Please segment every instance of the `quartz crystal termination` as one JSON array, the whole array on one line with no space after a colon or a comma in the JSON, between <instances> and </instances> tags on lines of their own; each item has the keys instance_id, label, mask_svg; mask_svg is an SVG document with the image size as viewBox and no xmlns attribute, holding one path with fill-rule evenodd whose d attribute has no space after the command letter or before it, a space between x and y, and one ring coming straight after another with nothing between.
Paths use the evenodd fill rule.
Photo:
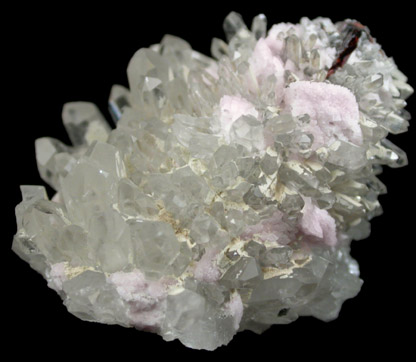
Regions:
<instances>
[{"instance_id":1,"label":"quartz crystal termination","mask_svg":"<svg viewBox=\"0 0 416 362\"><path fill-rule=\"evenodd\" d=\"M377 177L383 166L400 167L407 163L406 154L385 138L389 133L396 134L407 131L409 115L404 109L406 99L413 91L391 57L387 57L367 29L356 21L348 20L334 24L327 18L301 19L299 24L279 23L267 30L265 15L255 16L250 31L237 13L230 13L224 23L227 41L212 39L212 59L195 51L183 40L167 34L160 43L136 52L127 67L129 89L115 84L108 102L116 127L112 130L96 106L85 102L67 103L63 110L63 121L72 143L68 146L50 137L36 140L36 157L41 178L57 191L51 201L42 186L21 186L23 201L16 207L17 231L12 249L47 279L49 287L58 292L69 312L84 320L125 326L158 333L167 341L178 339L187 347L211 350L228 343L238 331L249 330L260 333L272 325L289 323L301 316L313 316L327 322L336 318L344 301L358 294L362 283L357 263L349 254L351 241L366 238L370 232L369 220L383 212L377 198L387 190Z\"/></svg>"}]
</instances>

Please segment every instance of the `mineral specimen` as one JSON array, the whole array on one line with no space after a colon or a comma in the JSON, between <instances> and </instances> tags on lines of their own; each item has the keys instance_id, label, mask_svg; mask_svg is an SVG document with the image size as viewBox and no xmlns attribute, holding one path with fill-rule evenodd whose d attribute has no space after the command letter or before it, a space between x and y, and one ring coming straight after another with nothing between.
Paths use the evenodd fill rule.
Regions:
<instances>
[{"instance_id":1,"label":"mineral specimen","mask_svg":"<svg viewBox=\"0 0 416 362\"><path fill-rule=\"evenodd\" d=\"M63 121L73 145L68 146L50 137L36 140L36 156L41 178L57 191L51 201L42 186L21 186L23 200L16 208L17 230L12 249L46 278L49 286L58 292L70 312L83 320L122 325L158 333L166 340L178 339L191 348L212 350L229 342L237 331L248 330L260 333L272 325L292 322L300 316L312 316L327 321L336 318L344 301L358 294L362 283L356 261L349 254L350 241L368 237L370 230L369 220L382 212L376 197L387 190L377 178L382 166L398 167L407 164L406 154L385 138L389 132L395 134L406 131L410 116L404 109L406 99L413 91L391 58L387 57L366 28L356 21L348 20L334 24L327 18L301 19L299 24L279 23L267 31L265 15L255 17L250 31L237 13L230 13L224 23L228 44L219 39L212 40L212 59L195 51L183 40L167 34L159 44L137 51L127 68L130 90L116 84L111 93L109 103L116 127L112 130L96 106L82 102L67 103L63 110Z\"/></svg>"}]
</instances>

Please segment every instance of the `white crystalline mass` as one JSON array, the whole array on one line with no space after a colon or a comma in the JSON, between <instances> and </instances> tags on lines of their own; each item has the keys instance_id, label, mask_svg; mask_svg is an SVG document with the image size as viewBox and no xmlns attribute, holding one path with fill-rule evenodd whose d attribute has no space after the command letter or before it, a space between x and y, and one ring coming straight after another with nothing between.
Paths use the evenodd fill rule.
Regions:
<instances>
[{"instance_id":1,"label":"white crystalline mass","mask_svg":"<svg viewBox=\"0 0 416 362\"><path fill-rule=\"evenodd\" d=\"M73 145L68 146L50 137L36 140L36 154L40 176L58 192L50 202L42 186L22 186L23 201L16 207L17 230L12 249L46 278L49 286L59 293L69 311L83 320L114 324L155 332L168 341L178 339L188 347L212 350L229 342L238 331L249 330L260 333L273 324L289 323L301 316L312 316L327 321L336 318L344 301L358 294L362 283L356 262L349 254L350 241L368 237L370 230L369 220L382 212L376 197L387 189L376 177L383 165L398 167L407 164L406 154L385 138L389 132L395 134L406 131L410 117L404 109L406 99L413 91L402 74L360 23L350 20L334 24L328 18L304 19L298 24L276 24L267 32L265 15L256 16L250 31L237 13L231 13L224 22L228 43L218 39L212 41L212 59L195 51L183 40L167 34L158 45L137 51L128 67L129 90L116 84L108 102L117 128L112 130L96 106L85 102L67 103L63 110L63 121Z\"/></svg>"}]
</instances>

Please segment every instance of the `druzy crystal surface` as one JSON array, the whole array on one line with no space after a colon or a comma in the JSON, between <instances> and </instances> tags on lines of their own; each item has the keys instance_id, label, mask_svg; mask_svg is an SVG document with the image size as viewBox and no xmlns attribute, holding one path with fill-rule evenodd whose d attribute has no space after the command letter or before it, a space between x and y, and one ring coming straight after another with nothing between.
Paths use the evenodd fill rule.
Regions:
<instances>
[{"instance_id":1,"label":"druzy crystal surface","mask_svg":"<svg viewBox=\"0 0 416 362\"><path fill-rule=\"evenodd\" d=\"M192 348L212 350L229 342L238 331L249 330L260 333L272 325L289 323L301 316L313 316L327 322L336 318L344 301L358 294L362 283L357 263L349 254L351 241L366 238L370 231L369 220L382 212L377 197L387 189L376 177L385 165L399 168L407 163L406 154L385 138L389 133L396 134L406 131L410 116L404 109L406 99L413 91L391 58L386 56L367 28L356 21L348 20L334 24L327 18L301 19L299 24L280 23L267 30L265 15L255 16L250 30L237 13L231 13L224 21L227 43L217 38L212 41L212 58L194 51L186 41L167 34L160 43L136 52L128 65L129 89L115 84L108 103L116 128L112 129L95 105L84 102L66 103L63 109L63 121L72 143L70 147L51 137L36 140L36 159L42 179L57 191L51 201L42 186L21 186L23 200L16 208L18 230L13 243L13 250L46 278L49 286L58 292L69 312L84 320L125 326L158 333L167 341L177 339Z\"/></svg>"}]
</instances>

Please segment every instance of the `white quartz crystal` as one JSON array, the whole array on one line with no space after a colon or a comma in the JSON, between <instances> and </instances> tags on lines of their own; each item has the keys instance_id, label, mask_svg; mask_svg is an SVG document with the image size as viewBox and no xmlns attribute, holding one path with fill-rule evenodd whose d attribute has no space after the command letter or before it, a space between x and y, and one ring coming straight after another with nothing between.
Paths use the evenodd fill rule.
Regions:
<instances>
[{"instance_id":1,"label":"white quartz crystal","mask_svg":"<svg viewBox=\"0 0 416 362\"><path fill-rule=\"evenodd\" d=\"M386 56L368 30L356 21L348 20L334 24L327 18L301 19L299 24L284 23L273 25L268 32L265 15L255 17L250 31L237 13L231 13L223 23L228 43L218 39L212 40L212 58L194 51L185 40L166 35L159 44L136 51L128 66L129 89L116 84L111 91L109 107L117 128L111 128L95 105L84 102L66 103L63 110L63 121L72 143L70 147L52 138L36 139L36 157L41 178L57 191L51 201L42 186L21 186L23 201L16 207L17 231L12 249L48 280L48 286L59 292L69 312L84 320L120 325L158 333L167 341L178 339L188 347L211 350L228 343L238 331L249 330L260 333L272 325L292 322L300 316L314 316L326 322L336 318L344 301L358 294L362 283L357 262L349 255L350 241L366 238L370 231L369 219L382 213L376 197L387 189L376 177L382 166L399 167L407 163L406 154L385 138L389 132L395 134L406 131L410 117L404 109L406 99L413 91L390 57Z\"/></svg>"}]
</instances>

